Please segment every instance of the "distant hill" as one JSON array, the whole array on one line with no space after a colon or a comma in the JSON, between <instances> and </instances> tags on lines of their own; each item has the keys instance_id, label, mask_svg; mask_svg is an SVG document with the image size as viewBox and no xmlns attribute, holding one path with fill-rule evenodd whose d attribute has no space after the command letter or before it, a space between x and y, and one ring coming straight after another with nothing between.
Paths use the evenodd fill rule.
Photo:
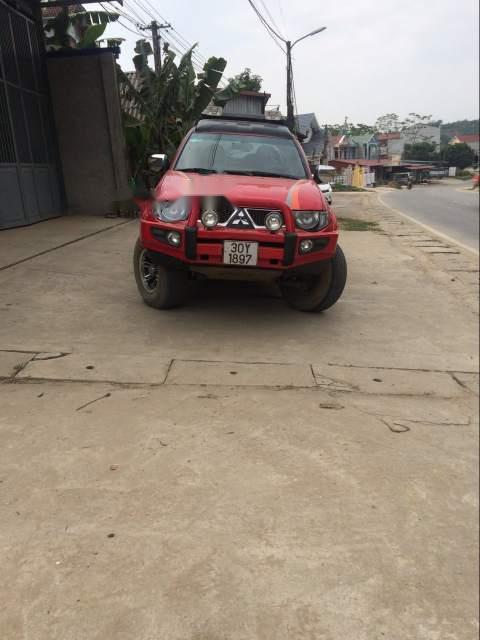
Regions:
<instances>
[{"instance_id":1,"label":"distant hill","mask_svg":"<svg viewBox=\"0 0 480 640\"><path fill-rule=\"evenodd\" d=\"M480 120L476 119L477 120L462 120L446 123L442 123L441 128L441 142L446 143L455 135L478 134L480 129Z\"/></svg>"}]
</instances>

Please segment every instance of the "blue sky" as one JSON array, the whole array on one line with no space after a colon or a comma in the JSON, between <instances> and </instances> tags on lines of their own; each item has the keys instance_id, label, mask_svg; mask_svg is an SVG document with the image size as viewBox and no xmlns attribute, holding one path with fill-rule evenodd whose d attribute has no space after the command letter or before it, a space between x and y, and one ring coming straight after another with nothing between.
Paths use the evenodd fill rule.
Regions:
<instances>
[{"instance_id":1,"label":"blue sky","mask_svg":"<svg viewBox=\"0 0 480 640\"><path fill-rule=\"evenodd\" d=\"M298 112L315 112L320 123L340 122L347 116L351 122L374 122L379 115L394 111L402 117L411 112L430 114L445 121L478 117L479 104L478 69L478 0L364 0L360 2L331 0L262 0L255 0L258 7L266 16L265 5L281 33L292 40L318 27L327 26L325 32L301 42L294 50L294 69ZM142 8L165 17L188 42L199 42L199 51L203 56L218 55L228 59L226 75L231 76L248 67L264 78L263 89L272 94L271 104L279 104L285 111L285 56L269 37L246 0L124 0L124 10L135 18L135 12L147 22L151 19ZM108 28L108 35L126 37L120 62L123 68L129 71L136 35L115 24ZM125 24L135 30L135 26L124 20Z\"/></svg>"}]
</instances>

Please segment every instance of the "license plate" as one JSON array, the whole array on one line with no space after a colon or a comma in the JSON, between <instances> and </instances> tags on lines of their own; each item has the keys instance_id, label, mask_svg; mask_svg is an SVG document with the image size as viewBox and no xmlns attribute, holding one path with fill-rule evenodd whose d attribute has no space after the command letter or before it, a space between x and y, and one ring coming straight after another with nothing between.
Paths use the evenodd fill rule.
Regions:
<instances>
[{"instance_id":1,"label":"license plate","mask_svg":"<svg viewBox=\"0 0 480 640\"><path fill-rule=\"evenodd\" d=\"M223 260L225 264L243 266L250 266L257 265L258 251L258 242L232 241L225 241L224 244Z\"/></svg>"}]
</instances>

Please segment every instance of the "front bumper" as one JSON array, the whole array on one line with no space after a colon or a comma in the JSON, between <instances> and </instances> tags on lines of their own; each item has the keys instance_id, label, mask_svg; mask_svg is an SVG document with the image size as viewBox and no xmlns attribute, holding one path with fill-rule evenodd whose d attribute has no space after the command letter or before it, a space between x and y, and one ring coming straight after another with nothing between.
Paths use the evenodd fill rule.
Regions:
<instances>
[{"instance_id":1,"label":"front bumper","mask_svg":"<svg viewBox=\"0 0 480 640\"><path fill-rule=\"evenodd\" d=\"M141 223L141 240L144 247L154 253L164 257L163 262L179 267L198 266L227 267L223 262L223 244L225 240L258 242L258 259L255 269L287 270L330 259L335 255L338 236L338 229L316 232L294 231L284 231L273 233L266 230L257 230L239 231L226 228L204 229L202 225L189 225L181 227L177 224L160 223L143 219ZM170 246L166 239L167 231L178 231L181 236L181 243L179 247ZM313 251L302 255L299 250L300 241L305 239L311 239L314 243ZM247 270L251 267L243 267Z\"/></svg>"}]
</instances>

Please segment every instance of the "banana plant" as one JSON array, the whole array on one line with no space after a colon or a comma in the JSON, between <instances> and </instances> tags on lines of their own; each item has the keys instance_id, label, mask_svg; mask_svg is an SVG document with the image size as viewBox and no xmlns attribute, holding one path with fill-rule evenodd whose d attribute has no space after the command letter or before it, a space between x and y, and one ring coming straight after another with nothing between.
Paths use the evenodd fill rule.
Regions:
<instances>
[{"instance_id":1,"label":"banana plant","mask_svg":"<svg viewBox=\"0 0 480 640\"><path fill-rule=\"evenodd\" d=\"M192 61L192 55L197 44L187 51L177 64L175 53L165 44L161 70L156 74L148 65L148 57L153 53L149 41L141 40L136 43L134 62L135 69L134 80L117 66L122 100L125 134L133 179L136 184L142 184L147 173L147 158L149 154L160 151L172 155L185 135L207 106L214 96L226 65L226 60L222 58L212 57L206 62L198 80Z\"/></svg>"},{"instance_id":2,"label":"banana plant","mask_svg":"<svg viewBox=\"0 0 480 640\"><path fill-rule=\"evenodd\" d=\"M47 50L51 51L74 48L84 49L96 47L98 39L102 37L109 23L114 22L118 20L119 14L111 12L101 11L69 11L66 6L55 17L48 19L44 22L45 40Z\"/></svg>"}]
</instances>

